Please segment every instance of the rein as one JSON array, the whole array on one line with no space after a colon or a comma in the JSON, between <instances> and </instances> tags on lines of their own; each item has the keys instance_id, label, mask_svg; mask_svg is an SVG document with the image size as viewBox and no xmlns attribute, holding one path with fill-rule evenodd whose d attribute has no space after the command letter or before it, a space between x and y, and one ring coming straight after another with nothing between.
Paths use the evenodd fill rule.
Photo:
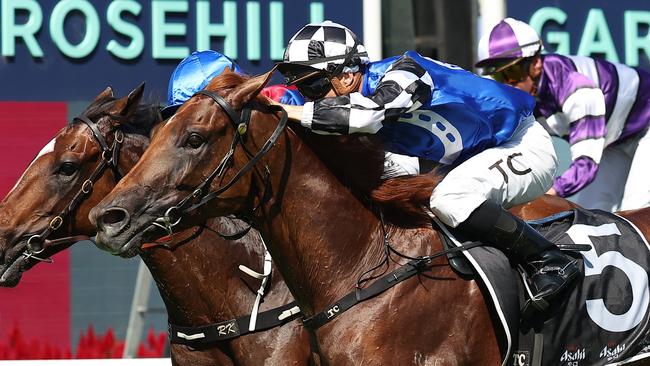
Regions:
<instances>
[{"instance_id":1,"label":"rein","mask_svg":"<svg viewBox=\"0 0 650 366\"><path fill-rule=\"evenodd\" d=\"M73 197L63 210L51 220L48 226L41 233L32 235L27 241L26 249L22 255L28 259L30 258L44 262L52 262L51 258L42 258L37 256L47 248L74 243L77 238L87 239L87 237L75 236L53 240L48 240L49 236L61 227L64 221L72 212L76 210L92 191L93 186L96 182L103 174L106 169L110 167L113 171L117 180L121 178L118 166L119 157L121 146L124 140L124 133L119 129L116 130L114 140L112 146L108 145L104 137L95 122L91 121L88 117L82 115L74 118L73 121L77 120L82 122L88 126L99 145L102 151L101 157L101 161L89 177L84 181L79 190Z\"/></svg>"},{"instance_id":2,"label":"rein","mask_svg":"<svg viewBox=\"0 0 650 366\"><path fill-rule=\"evenodd\" d=\"M281 118L274 131L256 154L251 153L244 144L249 127L252 111L251 103L247 103L238 115L226 100L216 93L202 89L193 96L204 95L209 97L224 110L235 130L229 150L214 170L195 188L193 192L181 200L178 204L167 209L165 215L153 221L151 226L163 229L170 238L174 235L173 228L179 224L184 215L202 207L218 197L238 182L240 178L253 169L275 144L287 125L288 115L282 107L274 105L264 106L267 112L281 112ZM230 339L282 325L300 316L300 310L295 302L260 313L258 311L271 271L271 259L264 244L265 253L264 264L264 273L258 273L244 266L240 266L240 270L248 275L261 280L262 284L259 290L250 315L245 316L219 323L196 327L184 327L169 323L169 336L172 343L194 346ZM215 179L222 178L233 160L235 151L239 145L250 160L227 182L214 191L210 192L210 186ZM257 206L252 209L250 217L267 200L270 183L270 169L264 165L264 186L262 196ZM248 227L234 234L224 234L217 232L223 239L236 240L247 234L252 227L252 219L240 218L248 223Z\"/></svg>"},{"instance_id":3,"label":"rein","mask_svg":"<svg viewBox=\"0 0 650 366\"><path fill-rule=\"evenodd\" d=\"M165 230L169 236L173 234L173 227L178 225L182 219L183 215L199 209L218 197L238 182L241 177L253 169L258 162L268 153L286 127L288 116L283 108L275 105L265 106L269 112L281 112L281 118L275 130L255 155L249 152L244 145L244 140L250 124L252 109L250 104L245 105L239 116L224 98L213 92L206 90L201 90L194 95L207 95L222 108L229 118L235 130L229 150L212 173L197 186L193 192L181 200L178 204L167 209L165 215L155 220L151 225ZM210 184L217 178L221 178L233 160L235 151L239 144L250 159L228 182L214 191L209 191ZM270 182L270 169L265 165L265 176L264 193L257 207L253 211L263 204Z\"/></svg>"}]
</instances>

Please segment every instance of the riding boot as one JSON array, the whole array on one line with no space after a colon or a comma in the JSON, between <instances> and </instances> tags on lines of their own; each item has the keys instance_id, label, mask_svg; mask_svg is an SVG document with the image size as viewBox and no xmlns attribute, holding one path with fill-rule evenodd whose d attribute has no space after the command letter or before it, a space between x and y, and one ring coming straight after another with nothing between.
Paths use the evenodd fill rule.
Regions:
<instances>
[{"instance_id":1,"label":"riding boot","mask_svg":"<svg viewBox=\"0 0 650 366\"><path fill-rule=\"evenodd\" d=\"M509 254L520 264L526 274L528 285L532 294L530 304L541 311L545 311L551 302L558 294L569 286L579 273L577 260L561 252L557 247L524 221L505 210L500 205L488 201L479 206L462 224L458 226L458 230L471 240L485 242Z\"/></svg>"}]
</instances>

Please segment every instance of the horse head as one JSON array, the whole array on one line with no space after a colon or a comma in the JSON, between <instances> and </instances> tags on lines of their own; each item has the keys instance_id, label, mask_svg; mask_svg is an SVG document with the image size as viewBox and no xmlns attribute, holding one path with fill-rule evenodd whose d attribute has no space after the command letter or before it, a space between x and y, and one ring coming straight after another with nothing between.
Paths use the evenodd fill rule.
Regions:
<instances>
[{"instance_id":1,"label":"horse head","mask_svg":"<svg viewBox=\"0 0 650 366\"><path fill-rule=\"evenodd\" d=\"M142 107L140 103L144 88L142 84L123 99L114 97L113 90L109 87L99 94L81 115L73 120L48 143L31 163L12 190L0 204L0 286L14 286L18 284L22 273L41 261L45 260L76 242L79 238L66 236L71 234L90 236L94 235L95 229L88 219L89 210L114 187L122 172L126 172L133 166L148 144L148 134L154 122L160 120L157 108L152 106Z\"/></svg>"},{"instance_id":2,"label":"horse head","mask_svg":"<svg viewBox=\"0 0 650 366\"><path fill-rule=\"evenodd\" d=\"M262 146L277 123L277 110L271 110L266 99L258 96L258 91L265 85L270 74L248 79L238 74L226 71L211 82L206 89L228 106L228 111L214 99L206 94L197 94L189 100L158 130L142 158L148 163L138 165L121 181L111 193L91 211L90 218L97 226L98 233L97 238L98 245L114 254L123 254L137 248L144 242L172 232L190 227L209 217L246 212L255 204L251 191L263 192L264 171L261 164L255 167L251 173L238 176L231 186L219 196L218 203L187 213L194 218L190 221L178 208L180 201L189 206L200 200L208 193L216 190L237 175L239 168L248 162L251 154ZM231 149L236 143L244 146ZM253 121L250 126L242 122Z\"/></svg>"}]
</instances>

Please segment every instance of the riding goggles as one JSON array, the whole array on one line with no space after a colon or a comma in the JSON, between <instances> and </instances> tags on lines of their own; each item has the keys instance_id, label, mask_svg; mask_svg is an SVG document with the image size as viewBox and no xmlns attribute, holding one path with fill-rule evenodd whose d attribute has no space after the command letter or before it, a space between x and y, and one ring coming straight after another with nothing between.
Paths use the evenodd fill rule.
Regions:
<instances>
[{"instance_id":1,"label":"riding goggles","mask_svg":"<svg viewBox=\"0 0 650 366\"><path fill-rule=\"evenodd\" d=\"M508 84L512 85L520 82L526 79L529 75L531 62L536 58L532 58L518 59L513 62L503 66L499 68L494 72L491 75L493 79L499 82Z\"/></svg>"},{"instance_id":2,"label":"riding goggles","mask_svg":"<svg viewBox=\"0 0 650 366\"><path fill-rule=\"evenodd\" d=\"M310 99L315 100L323 98L333 87L331 81L333 77L341 74L348 65L360 64L359 57L367 56L367 52L358 52L358 40L355 40L354 45L343 55L320 58L302 62L282 62L277 64L278 71L284 75L286 85L295 85L302 95ZM342 62L333 67L334 64L328 64L327 69L318 69L311 66L311 65L338 60L342 59Z\"/></svg>"},{"instance_id":3,"label":"riding goggles","mask_svg":"<svg viewBox=\"0 0 650 366\"><path fill-rule=\"evenodd\" d=\"M331 74L324 70L320 70L306 65L294 64L283 64L283 67L278 67L280 72L285 76L285 85L295 85L299 92L306 97L312 100L322 99L332 88L331 79Z\"/></svg>"}]
</instances>

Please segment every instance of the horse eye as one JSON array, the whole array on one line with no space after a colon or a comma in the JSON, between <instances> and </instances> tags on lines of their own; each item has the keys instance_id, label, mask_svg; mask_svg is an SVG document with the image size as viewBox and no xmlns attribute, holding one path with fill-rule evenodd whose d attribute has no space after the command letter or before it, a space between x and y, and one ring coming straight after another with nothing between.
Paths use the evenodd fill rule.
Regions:
<instances>
[{"instance_id":1,"label":"horse eye","mask_svg":"<svg viewBox=\"0 0 650 366\"><path fill-rule=\"evenodd\" d=\"M192 133L187 140L186 145L194 149L197 149L203 145L205 141L203 137L200 135L196 133Z\"/></svg>"},{"instance_id":2,"label":"horse eye","mask_svg":"<svg viewBox=\"0 0 650 366\"><path fill-rule=\"evenodd\" d=\"M77 171L79 167L75 164L70 162L64 162L60 167L58 173L65 176L70 176L74 175Z\"/></svg>"}]
</instances>

